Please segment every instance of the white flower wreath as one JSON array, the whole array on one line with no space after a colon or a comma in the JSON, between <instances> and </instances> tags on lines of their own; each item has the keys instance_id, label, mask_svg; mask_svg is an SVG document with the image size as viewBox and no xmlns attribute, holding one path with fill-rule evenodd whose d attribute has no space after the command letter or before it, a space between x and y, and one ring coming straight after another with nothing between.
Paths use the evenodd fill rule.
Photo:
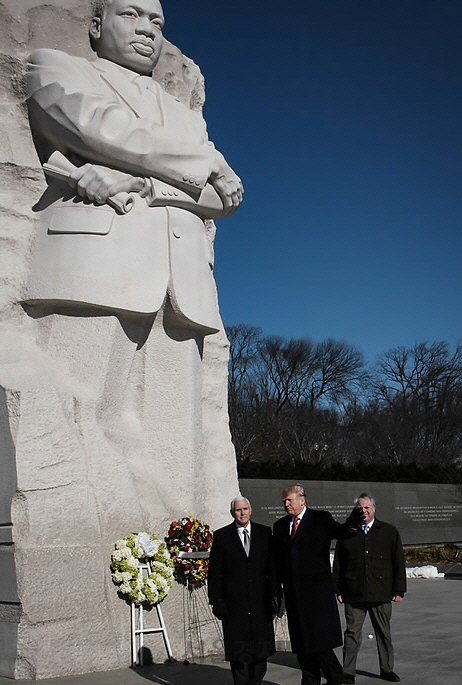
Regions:
<instances>
[{"instance_id":1,"label":"white flower wreath","mask_svg":"<svg viewBox=\"0 0 462 685\"><path fill-rule=\"evenodd\" d=\"M164 600L172 586L173 576L173 562L165 544L156 537L145 532L136 533L126 535L115 543L115 551L112 555L111 568L113 582L118 585L119 593L138 605L154 606ZM143 576L140 570L140 563L144 560L149 563L151 573L147 576Z\"/></svg>"}]
</instances>

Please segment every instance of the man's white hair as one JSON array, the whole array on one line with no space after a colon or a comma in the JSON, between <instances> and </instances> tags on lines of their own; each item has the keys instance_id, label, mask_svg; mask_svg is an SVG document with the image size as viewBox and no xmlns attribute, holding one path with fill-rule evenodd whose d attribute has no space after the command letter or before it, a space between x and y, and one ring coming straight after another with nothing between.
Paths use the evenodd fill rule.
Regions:
<instances>
[{"instance_id":1,"label":"man's white hair","mask_svg":"<svg viewBox=\"0 0 462 685\"><path fill-rule=\"evenodd\" d=\"M250 509L251 506L250 501L245 497L241 496L237 496L231 501L230 506L230 511L233 516L235 512L236 503L237 504L238 502L245 501L248 505Z\"/></svg>"},{"instance_id":2,"label":"man's white hair","mask_svg":"<svg viewBox=\"0 0 462 685\"><path fill-rule=\"evenodd\" d=\"M355 506L356 505L360 499L369 499L374 506L376 505L375 500L371 495L366 492L362 492L354 501Z\"/></svg>"}]
</instances>

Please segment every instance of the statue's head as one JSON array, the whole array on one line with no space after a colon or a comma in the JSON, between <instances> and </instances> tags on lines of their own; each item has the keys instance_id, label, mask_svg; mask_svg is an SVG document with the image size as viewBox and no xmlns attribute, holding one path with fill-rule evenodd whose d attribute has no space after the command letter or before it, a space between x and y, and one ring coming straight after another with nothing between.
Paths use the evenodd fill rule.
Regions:
<instances>
[{"instance_id":1,"label":"statue's head","mask_svg":"<svg viewBox=\"0 0 462 685\"><path fill-rule=\"evenodd\" d=\"M92 17L89 31L91 46L98 56L109 60L127 68L137 73L147 75L151 73L159 58L163 39L162 32L164 21L162 6L158 0L94 0L92 4Z\"/></svg>"}]
</instances>

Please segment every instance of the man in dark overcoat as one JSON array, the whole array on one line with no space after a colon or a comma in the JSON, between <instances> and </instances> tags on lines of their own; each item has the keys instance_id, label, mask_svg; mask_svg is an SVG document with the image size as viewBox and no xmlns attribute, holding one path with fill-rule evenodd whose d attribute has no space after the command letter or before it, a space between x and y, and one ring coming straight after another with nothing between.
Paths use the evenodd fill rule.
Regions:
<instances>
[{"instance_id":1,"label":"man in dark overcoat","mask_svg":"<svg viewBox=\"0 0 462 685\"><path fill-rule=\"evenodd\" d=\"M210 558L208 580L208 596L214 615L222 621L226 660L229 660L235 685L261 685L267 668L267 657L275 653L275 646L272 616L272 601L276 596L276 583L271 551L271 529L250 520L251 508L249 500L240 496L232 500L230 510L235 522L214 532Z\"/></svg>"},{"instance_id":2,"label":"man in dark overcoat","mask_svg":"<svg viewBox=\"0 0 462 685\"><path fill-rule=\"evenodd\" d=\"M275 522L273 530L273 539L278 581L283 587L292 651L296 653L302 673L301 685L320 685L322 671L327 679L327 685L340 685L343 677L342 668L333 650L342 644L341 626L335 596L330 563L330 545L332 540L353 535L358 531L362 517L361 510L356 510L343 525L335 521L329 512L306 508L305 490L299 485L293 485L283 489L283 503L287 515Z\"/></svg>"},{"instance_id":3,"label":"man in dark overcoat","mask_svg":"<svg viewBox=\"0 0 462 685\"><path fill-rule=\"evenodd\" d=\"M364 515L364 528L355 538L338 541L334 561L334 580L338 601L344 605L346 628L344 635L343 662L344 684L351 685L355 682L356 662L362 638L362 629L366 614L369 614L375 634L380 668L380 677L389 682L399 682L400 678L394 671L394 652L391 638L390 623L393 602L401 602L406 590L406 576L404 556L400 535L395 527L374 517L376 509L374 499L366 493L362 493L355 501L356 506L362 510Z\"/></svg>"}]
</instances>

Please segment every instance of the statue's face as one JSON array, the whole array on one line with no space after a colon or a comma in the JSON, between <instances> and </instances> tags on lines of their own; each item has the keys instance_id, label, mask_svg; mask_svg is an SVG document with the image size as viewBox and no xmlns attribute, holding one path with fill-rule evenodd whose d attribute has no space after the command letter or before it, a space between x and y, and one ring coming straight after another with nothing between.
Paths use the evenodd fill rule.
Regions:
<instances>
[{"instance_id":1,"label":"statue's face","mask_svg":"<svg viewBox=\"0 0 462 685\"><path fill-rule=\"evenodd\" d=\"M140 74L150 74L159 58L163 39L162 30L164 23L164 18L161 3L157 0L112 0L107 9L102 20L96 17L92 20L90 31L98 56L109 60Z\"/></svg>"}]
</instances>

